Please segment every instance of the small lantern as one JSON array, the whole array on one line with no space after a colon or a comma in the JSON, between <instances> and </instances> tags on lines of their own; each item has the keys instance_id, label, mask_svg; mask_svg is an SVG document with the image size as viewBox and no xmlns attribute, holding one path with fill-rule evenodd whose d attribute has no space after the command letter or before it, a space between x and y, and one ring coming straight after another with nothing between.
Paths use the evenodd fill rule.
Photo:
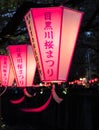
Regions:
<instances>
[{"instance_id":1,"label":"small lantern","mask_svg":"<svg viewBox=\"0 0 99 130\"><path fill-rule=\"evenodd\" d=\"M25 20L27 27L31 43L33 48L36 61L40 76L42 82L65 82L67 81L71 63L75 46L77 38L78 33L80 26L83 14L82 12L78 11L68 8L61 6L59 7L55 7L35 8L31 8L27 13L25 16Z\"/></svg>"},{"instance_id":2,"label":"small lantern","mask_svg":"<svg viewBox=\"0 0 99 130\"><path fill-rule=\"evenodd\" d=\"M13 68L15 76L16 82L18 87L22 87L31 86L33 85L34 78L36 69L36 62L34 58L33 51L31 45L11 45L7 47L7 51L8 50L12 65L13 65Z\"/></svg>"},{"instance_id":3,"label":"small lantern","mask_svg":"<svg viewBox=\"0 0 99 130\"><path fill-rule=\"evenodd\" d=\"M13 84L14 80L14 74L12 69L12 65L11 65L9 57L5 55L0 55L0 81L1 79L0 83L1 81L1 86L10 86L10 88Z\"/></svg>"}]
</instances>

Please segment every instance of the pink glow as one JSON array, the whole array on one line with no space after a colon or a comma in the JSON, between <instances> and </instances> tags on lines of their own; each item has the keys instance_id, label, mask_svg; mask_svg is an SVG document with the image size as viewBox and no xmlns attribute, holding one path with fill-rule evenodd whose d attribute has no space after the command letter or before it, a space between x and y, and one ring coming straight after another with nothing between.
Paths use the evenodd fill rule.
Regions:
<instances>
[{"instance_id":1,"label":"pink glow","mask_svg":"<svg viewBox=\"0 0 99 130\"><path fill-rule=\"evenodd\" d=\"M28 31L30 38L31 44L35 52L34 54L36 59L37 65L41 79L44 82L63 82L67 81L68 76L72 59L78 34L83 14L82 12L74 10L60 6L60 7L33 8L26 14L25 19Z\"/></svg>"},{"instance_id":2,"label":"pink glow","mask_svg":"<svg viewBox=\"0 0 99 130\"><path fill-rule=\"evenodd\" d=\"M60 55L59 70L59 80L63 79L67 81L68 76L70 68L71 63L73 56L74 51L76 44L78 34L82 18L83 14L83 13L78 11L72 10L68 8L64 8L63 19L62 29L61 42L62 43L60 49Z\"/></svg>"},{"instance_id":3,"label":"pink glow","mask_svg":"<svg viewBox=\"0 0 99 130\"><path fill-rule=\"evenodd\" d=\"M37 40L35 31L33 22L32 17L31 11L30 13L29 11L25 17L25 20L27 25L28 31L30 35L30 39L32 46L32 47L34 51L34 53L35 59L39 59L37 60L36 61L38 67L39 65L38 69L40 73L41 72L40 74L39 72L41 79L44 79L44 75L42 73L43 70L42 69L41 62L38 61L40 61L40 57L39 48L37 44ZM29 25L29 23L30 23L30 24Z\"/></svg>"},{"instance_id":4,"label":"pink glow","mask_svg":"<svg viewBox=\"0 0 99 130\"><path fill-rule=\"evenodd\" d=\"M33 52L32 48L29 44L27 47L27 76L26 74L27 80L27 86L32 86L34 81L34 78L36 70L36 63Z\"/></svg>"},{"instance_id":5,"label":"pink glow","mask_svg":"<svg viewBox=\"0 0 99 130\"><path fill-rule=\"evenodd\" d=\"M19 104L23 102L25 98L25 96L22 97L16 100L11 100L9 101L13 104Z\"/></svg>"},{"instance_id":6,"label":"pink glow","mask_svg":"<svg viewBox=\"0 0 99 130\"><path fill-rule=\"evenodd\" d=\"M0 55L0 77L1 87L3 85L4 86L11 87L14 81L14 75L10 61L8 56L4 55Z\"/></svg>"},{"instance_id":7,"label":"pink glow","mask_svg":"<svg viewBox=\"0 0 99 130\"><path fill-rule=\"evenodd\" d=\"M41 106L37 108L21 108L21 111L26 112L40 112L46 109L48 106L52 98L52 94L50 94L50 96L46 102L46 103Z\"/></svg>"},{"instance_id":8,"label":"pink glow","mask_svg":"<svg viewBox=\"0 0 99 130\"><path fill-rule=\"evenodd\" d=\"M54 100L59 104L63 101L63 98L60 98L57 94L55 90L54 85L52 87L52 95Z\"/></svg>"},{"instance_id":9,"label":"pink glow","mask_svg":"<svg viewBox=\"0 0 99 130\"><path fill-rule=\"evenodd\" d=\"M62 11L61 8L42 8L40 9L34 9L32 10L32 14L34 19L35 29L38 41L38 45L40 50L41 59L41 63L43 68L44 74L44 80L56 80L57 78L58 56L60 38L61 16ZM46 24L48 20L50 22L50 26L49 30ZM49 15L50 18L51 16L51 18L47 20L45 17L48 17L45 15ZM47 46L50 44L52 46ZM51 54L48 53L52 52L51 53ZM46 14L47 13L49 14ZM49 42L51 43L48 43Z\"/></svg>"},{"instance_id":10,"label":"pink glow","mask_svg":"<svg viewBox=\"0 0 99 130\"><path fill-rule=\"evenodd\" d=\"M15 77L17 84L18 87L22 87L31 86L33 85L34 77L36 69L36 62L34 58L32 47L29 45L11 45L13 46L8 46L7 49L8 50L12 65L13 65L13 69L14 71Z\"/></svg>"},{"instance_id":11,"label":"pink glow","mask_svg":"<svg viewBox=\"0 0 99 130\"><path fill-rule=\"evenodd\" d=\"M8 87L11 87L13 85L14 81L15 77L14 79L14 74L11 62L10 64L9 77L8 83Z\"/></svg>"},{"instance_id":12,"label":"pink glow","mask_svg":"<svg viewBox=\"0 0 99 130\"><path fill-rule=\"evenodd\" d=\"M23 91L24 93L27 97L32 97L34 96L30 94L26 89L25 87Z\"/></svg>"},{"instance_id":13,"label":"pink glow","mask_svg":"<svg viewBox=\"0 0 99 130\"><path fill-rule=\"evenodd\" d=\"M1 82L2 86L7 86L8 85L8 81L10 68L10 64L9 57L4 55L3 55L1 56L0 57L0 61L1 75Z\"/></svg>"},{"instance_id":14,"label":"pink glow","mask_svg":"<svg viewBox=\"0 0 99 130\"><path fill-rule=\"evenodd\" d=\"M1 69L1 55L0 58L0 87L2 87L2 82L1 84L2 80L1 74L2 76Z\"/></svg>"},{"instance_id":15,"label":"pink glow","mask_svg":"<svg viewBox=\"0 0 99 130\"><path fill-rule=\"evenodd\" d=\"M9 52L9 55L11 59L11 61L13 65L14 72L17 84L17 86L22 87L26 86L26 47L28 46L24 45L11 45L13 46L8 46L8 48L7 48Z\"/></svg>"}]
</instances>

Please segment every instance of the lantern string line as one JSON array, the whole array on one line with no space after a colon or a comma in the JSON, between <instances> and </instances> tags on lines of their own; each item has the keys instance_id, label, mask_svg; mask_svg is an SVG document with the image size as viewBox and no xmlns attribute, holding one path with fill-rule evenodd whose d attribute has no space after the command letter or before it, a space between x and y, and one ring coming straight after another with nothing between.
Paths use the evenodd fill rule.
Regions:
<instances>
[{"instance_id":1,"label":"lantern string line","mask_svg":"<svg viewBox=\"0 0 99 130\"><path fill-rule=\"evenodd\" d=\"M34 88L39 87L43 87L41 86L47 87L51 86L51 83L43 83L45 84L41 83L39 84L33 84L33 87L36 87Z\"/></svg>"},{"instance_id":2,"label":"lantern string line","mask_svg":"<svg viewBox=\"0 0 99 130\"><path fill-rule=\"evenodd\" d=\"M53 83L52 88L52 95L54 100L59 104L63 101L63 98L60 98L56 93L55 89L55 85Z\"/></svg>"},{"instance_id":3,"label":"lantern string line","mask_svg":"<svg viewBox=\"0 0 99 130\"><path fill-rule=\"evenodd\" d=\"M35 92L33 95L28 92L26 88L24 88L23 91L25 96L30 97L30 98L37 95L36 94Z\"/></svg>"},{"instance_id":4,"label":"lantern string line","mask_svg":"<svg viewBox=\"0 0 99 130\"><path fill-rule=\"evenodd\" d=\"M18 104L22 103L25 99L25 96L22 96L22 97L16 100L10 100L10 103L14 104Z\"/></svg>"},{"instance_id":5,"label":"lantern string line","mask_svg":"<svg viewBox=\"0 0 99 130\"><path fill-rule=\"evenodd\" d=\"M69 82L69 85L75 85L73 84L81 85L85 87L89 88L92 84L99 83L99 79L97 78L95 78L88 80L85 78L80 78L80 79Z\"/></svg>"},{"instance_id":6,"label":"lantern string line","mask_svg":"<svg viewBox=\"0 0 99 130\"><path fill-rule=\"evenodd\" d=\"M48 100L45 102L46 103L41 106L36 108L20 108L21 111L26 112L40 112L46 109L51 101L52 97L52 93L51 93L48 99Z\"/></svg>"},{"instance_id":7,"label":"lantern string line","mask_svg":"<svg viewBox=\"0 0 99 130\"><path fill-rule=\"evenodd\" d=\"M0 97L1 96L6 92L7 89L7 86L5 86L5 90L4 88L3 92L0 93Z\"/></svg>"}]
</instances>

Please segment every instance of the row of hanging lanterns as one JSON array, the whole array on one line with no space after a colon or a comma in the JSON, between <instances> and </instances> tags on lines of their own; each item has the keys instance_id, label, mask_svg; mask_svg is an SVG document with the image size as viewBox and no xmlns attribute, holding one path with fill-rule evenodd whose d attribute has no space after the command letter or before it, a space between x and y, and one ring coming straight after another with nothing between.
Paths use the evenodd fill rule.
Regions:
<instances>
[{"instance_id":1,"label":"row of hanging lanterns","mask_svg":"<svg viewBox=\"0 0 99 130\"><path fill-rule=\"evenodd\" d=\"M8 55L9 56L1 55L0 56L0 74L1 86L7 86L11 87L14 83L14 79L16 82L18 87L32 86L32 84L33 82L36 69L36 64L33 53L31 45L11 45L7 47Z\"/></svg>"},{"instance_id":2,"label":"row of hanging lanterns","mask_svg":"<svg viewBox=\"0 0 99 130\"><path fill-rule=\"evenodd\" d=\"M61 6L57 7L53 7L35 8L31 8L24 17L30 39L31 45L24 44L18 45L9 45L7 48L8 55L0 55L0 78L1 86L10 86L10 88L13 84L15 80L16 81L17 87L21 87L32 86L34 81L36 69L37 68L39 72L41 82L44 83L60 83L65 82L68 80L68 76L73 56L74 51L76 44L77 38L81 23L83 15L83 12L82 12L68 8Z\"/></svg>"},{"instance_id":3,"label":"row of hanging lanterns","mask_svg":"<svg viewBox=\"0 0 99 130\"><path fill-rule=\"evenodd\" d=\"M52 88L51 93L48 99L42 106L35 108L21 108L21 111L28 112L38 112L42 111L47 107L50 102L52 97L53 97L56 102L60 103L63 99L59 97L55 91L55 88L54 83L56 83L60 84L65 82L68 80L68 76L73 56L74 51L76 44L77 38L81 23L83 15L83 12L82 12L68 8L61 6L57 7L52 7L36 8L32 8L28 11L24 17L26 24L30 40L31 45L24 44L18 45L10 45L6 48L8 53L8 55L0 55L0 86L6 86L13 87L15 81L17 87L23 87L23 89L25 96L24 96L17 100L11 100L11 103L16 104L18 104L24 101L26 95L27 96L31 97L31 96L27 91L26 87L34 87L34 82L36 70L37 68L38 70L41 82L41 86L43 82L44 83L46 87L52 84Z\"/></svg>"}]
</instances>

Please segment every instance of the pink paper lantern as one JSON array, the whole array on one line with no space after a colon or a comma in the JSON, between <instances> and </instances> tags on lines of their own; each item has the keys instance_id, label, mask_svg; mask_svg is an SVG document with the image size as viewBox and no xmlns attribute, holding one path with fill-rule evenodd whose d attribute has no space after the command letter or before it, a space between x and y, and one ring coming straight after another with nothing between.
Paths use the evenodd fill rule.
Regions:
<instances>
[{"instance_id":1,"label":"pink paper lantern","mask_svg":"<svg viewBox=\"0 0 99 130\"><path fill-rule=\"evenodd\" d=\"M12 69L12 65L11 65L9 57L5 55L0 55L0 78L1 86L8 86L9 87L10 86L11 87L14 81L14 74Z\"/></svg>"},{"instance_id":2,"label":"pink paper lantern","mask_svg":"<svg viewBox=\"0 0 99 130\"><path fill-rule=\"evenodd\" d=\"M34 58L33 51L31 45L11 45L7 47L7 51L8 50L11 62L12 63L15 76L16 82L18 87L22 87L31 86L33 85L34 78L36 69L36 62Z\"/></svg>"},{"instance_id":3,"label":"pink paper lantern","mask_svg":"<svg viewBox=\"0 0 99 130\"><path fill-rule=\"evenodd\" d=\"M27 13L25 16L25 20L27 27L31 43L31 44L33 48L36 61L40 76L42 82L65 82L67 81L71 63L73 56L73 54L80 26L83 14L82 12L78 11L68 8L61 6L59 7L55 7L35 8L31 8Z\"/></svg>"}]
</instances>

